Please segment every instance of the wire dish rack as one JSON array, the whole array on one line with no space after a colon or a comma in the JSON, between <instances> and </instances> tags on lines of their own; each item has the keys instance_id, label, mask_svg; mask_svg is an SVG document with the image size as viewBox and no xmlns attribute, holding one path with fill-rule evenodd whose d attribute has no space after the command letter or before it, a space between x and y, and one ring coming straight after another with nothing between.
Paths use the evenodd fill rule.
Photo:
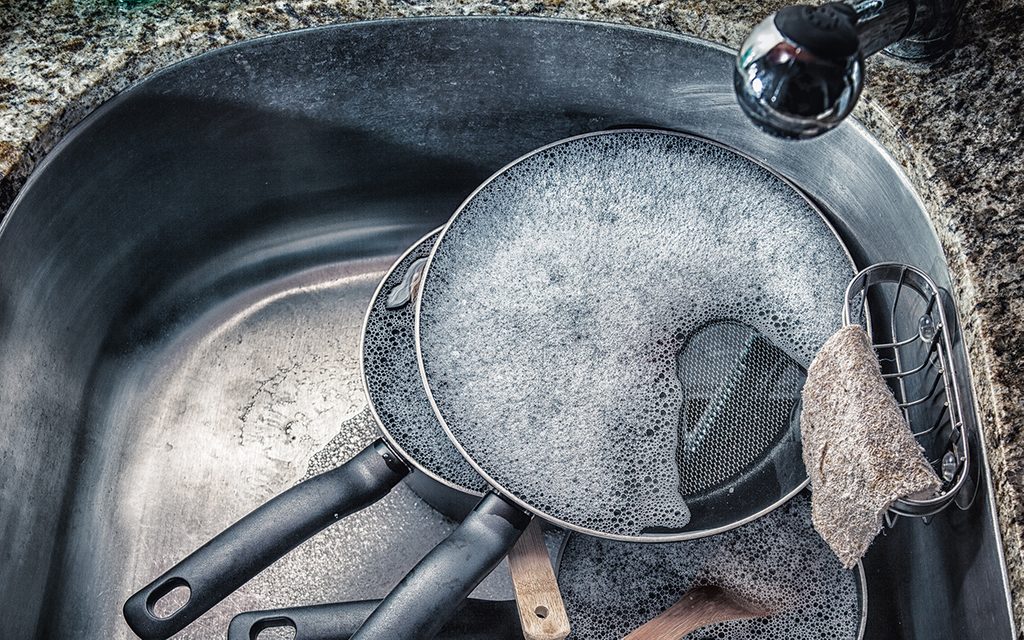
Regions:
<instances>
[{"instance_id":1,"label":"wire dish rack","mask_svg":"<svg viewBox=\"0 0 1024 640\"><path fill-rule=\"evenodd\" d=\"M937 496L924 500L899 499L890 508L888 524L893 525L896 516L928 517L936 514L955 503L964 510L970 506L970 500L957 500L970 475L969 441L964 419L966 409L958 381L966 379L959 376L953 356L957 327L947 316L941 291L928 275L913 266L896 263L878 263L865 268L853 278L846 291L843 318L844 325L859 324L865 328L880 361L883 377L890 386L911 429L943 483Z\"/></svg>"}]
</instances>

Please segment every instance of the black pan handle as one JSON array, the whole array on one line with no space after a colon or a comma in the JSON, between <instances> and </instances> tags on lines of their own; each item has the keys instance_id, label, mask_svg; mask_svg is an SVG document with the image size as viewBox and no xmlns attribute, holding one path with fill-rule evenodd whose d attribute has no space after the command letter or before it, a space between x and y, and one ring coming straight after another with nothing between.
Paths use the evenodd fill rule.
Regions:
<instances>
[{"instance_id":1,"label":"black pan handle","mask_svg":"<svg viewBox=\"0 0 1024 640\"><path fill-rule=\"evenodd\" d=\"M531 515L494 492L487 494L454 532L425 556L388 595L353 636L352 640L426 640L434 638L470 593L510 550L532 519Z\"/></svg>"},{"instance_id":2,"label":"black pan handle","mask_svg":"<svg viewBox=\"0 0 1024 640\"><path fill-rule=\"evenodd\" d=\"M294 486L248 514L128 599L123 608L125 621L142 640L165 640L192 622L254 576L298 545L337 520L374 503L389 492L410 470L379 438L346 463ZM162 598L180 586L189 589L188 601L168 616L160 617L155 614L155 604Z\"/></svg>"},{"instance_id":3,"label":"black pan handle","mask_svg":"<svg viewBox=\"0 0 1024 640\"><path fill-rule=\"evenodd\" d=\"M294 631L293 640L339 640L349 638L374 610L380 601L362 601L338 603L246 612L236 615L229 624L227 636L228 640L256 640L259 634L266 629L282 627L291 627Z\"/></svg>"},{"instance_id":4,"label":"black pan handle","mask_svg":"<svg viewBox=\"0 0 1024 640\"><path fill-rule=\"evenodd\" d=\"M357 601L248 612L235 616L229 625L227 640L256 640L262 630L279 627L291 627L294 631L293 640L348 640L378 605L380 601ZM471 599L465 601L452 620L445 625L438 637L444 640L522 640L523 636L515 601L490 601Z\"/></svg>"}]
</instances>

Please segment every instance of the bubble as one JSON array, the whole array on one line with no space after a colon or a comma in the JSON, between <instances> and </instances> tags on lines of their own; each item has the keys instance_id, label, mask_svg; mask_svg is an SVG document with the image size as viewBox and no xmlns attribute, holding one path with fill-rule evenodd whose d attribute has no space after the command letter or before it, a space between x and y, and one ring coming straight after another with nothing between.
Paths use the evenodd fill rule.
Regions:
<instances>
[{"instance_id":1,"label":"bubble","mask_svg":"<svg viewBox=\"0 0 1024 640\"><path fill-rule=\"evenodd\" d=\"M434 232L421 240L393 266L386 276L371 304L363 336L363 367L366 384L371 403L382 424L404 452L425 468L441 478L469 492L482 493L487 487L486 482L476 473L451 442L438 422L422 384L414 343L415 275L411 270L422 265L440 232Z\"/></svg>"},{"instance_id":2,"label":"bubble","mask_svg":"<svg viewBox=\"0 0 1024 640\"><path fill-rule=\"evenodd\" d=\"M578 527L629 537L686 527L691 514L680 488L679 438L686 389L677 375L677 355L684 342L702 326L726 320L748 328L785 357L804 368L823 341L840 325L843 291L852 273L849 261L833 231L793 188L756 164L729 151L695 139L658 132L617 131L566 141L521 160L484 185L450 224L423 281L420 327L424 364L435 400L458 441L495 482L548 516ZM764 455L761 442L742 456Z\"/></svg>"},{"instance_id":3,"label":"bubble","mask_svg":"<svg viewBox=\"0 0 1024 640\"><path fill-rule=\"evenodd\" d=\"M643 545L572 535L563 554L559 582L572 627L571 640L618 640L674 604L693 586L713 585L728 588L774 612L767 618L711 625L686 636L687 640L821 640L854 640L858 637L861 617L861 597L857 572L845 570L812 527L809 496L805 492L765 517L728 532L694 541Z\"/></svg>"}]
</instances>

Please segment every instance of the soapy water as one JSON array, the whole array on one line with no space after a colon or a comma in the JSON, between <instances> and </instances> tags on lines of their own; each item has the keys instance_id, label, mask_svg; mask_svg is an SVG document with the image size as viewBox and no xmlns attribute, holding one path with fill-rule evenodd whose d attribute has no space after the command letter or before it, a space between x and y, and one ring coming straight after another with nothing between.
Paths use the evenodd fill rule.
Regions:
<instances>
[{"instance_id":1,"label":"soapy water","mask_svg":"<svg viewBox=\"0 0 1024 640\"><path fill-rule=\"evenodd\" d=\"M846 255L831 229L794 189L757 164L721 148L692 138L651 131L617 131L565 141L521 160L484 185L450 224L423 279L419 323L421 357L433 397L456 440L497 484L540 511L571 526L631 538L684 528L691 517L683 495L677 457L684 391L677 375L677 353L683 337L710 323L730 320L748 327L803 368L840 322L843 292L852 272Z\"/></svg>"},{"instance_id":2,"label":"soapy water","mask_svg":"<svg viewBox=\"0 0 1024 640\"><path fill-rule=\"evenodd\" d=\"M564 551L559 581L572 628L570 640L618 640L674 604L692 587L708 585L726 587L772 612L765 618L714 624L685 636L689 640L856 640L860 629L862 603L857 572L845 570L812 527L809 496L804 492L775 511L758 520L717 536L686 542L640 545L577 535L571 537Z\"/></svg>"},{"instance_id":3,"label":"soapy water","mask_svg":"<svg viewBox=\"0 0 1024 640\"><path fill-rule=\"evenodd\" d=\"M369 398L382 425L405 453L430 472L464 490L481 494L488 486L456 449L437 420L423 386L417 361L414 340L414 313L419 273L439 232L426 236L391 268L371 304L363 336L363 369Z\"/></svg>"}]
</instances>

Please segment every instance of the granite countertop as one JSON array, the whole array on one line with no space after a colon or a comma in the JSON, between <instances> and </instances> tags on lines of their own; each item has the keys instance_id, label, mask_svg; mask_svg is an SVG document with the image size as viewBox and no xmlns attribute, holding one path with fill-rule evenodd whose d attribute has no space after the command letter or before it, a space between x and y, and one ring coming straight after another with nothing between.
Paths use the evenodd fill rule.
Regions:
<instances>
[{"instance_id":1,"label":"granite countertop","mask_svg":"<svg viewBox=\"0 0 1024 640\"><path fill-rule=\"evenodd\" d=\"M1017 371L1024 357L1024 171L1020 130L1024 127L1024 6L1015 0L982 0L969 4L955 50L933 67L913 66L877 55L869 61L867 88L856 113L902 165L923 198L946 251L970 356L982 423L986 433L1017 621L1024 621L1024 435L1024 376ZM144 75L179 60L225 44L285 30L371 18L436 15L532 15L612 21L689 34L735 47L758 20L782 4L777 0L752 4L723 0L347 0L293 1L7 0L0 12L0 212L6 212L27 176L64 133L98 105Z\"/></svg>"}]
</instances>

